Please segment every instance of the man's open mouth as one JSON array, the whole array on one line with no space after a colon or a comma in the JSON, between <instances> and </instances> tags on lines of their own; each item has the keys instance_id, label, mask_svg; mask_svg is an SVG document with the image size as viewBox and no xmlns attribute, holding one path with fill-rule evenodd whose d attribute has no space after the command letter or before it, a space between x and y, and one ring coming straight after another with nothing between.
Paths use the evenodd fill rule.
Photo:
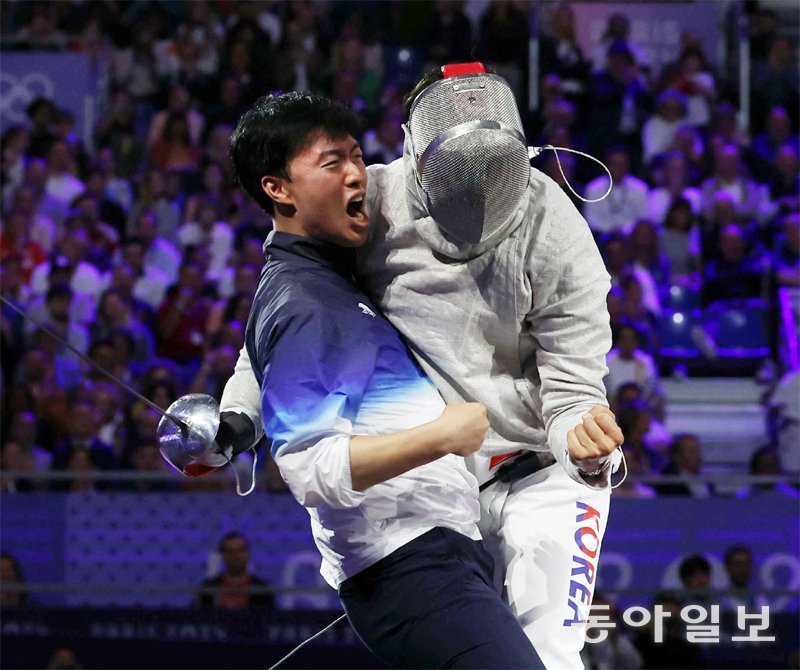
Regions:
<instances>
[{"instance_id":1,"label":"man's open mouth","mask_svg":"<svg viewBox=\"0 0 800 670\"><path fill-rule=\"evenodd\" d=\"M364 206L364 200L363 196L352 199L348 204L346 208L348 215L352 217L357 219L365 217Z\"/></svg>"}]
</instances>

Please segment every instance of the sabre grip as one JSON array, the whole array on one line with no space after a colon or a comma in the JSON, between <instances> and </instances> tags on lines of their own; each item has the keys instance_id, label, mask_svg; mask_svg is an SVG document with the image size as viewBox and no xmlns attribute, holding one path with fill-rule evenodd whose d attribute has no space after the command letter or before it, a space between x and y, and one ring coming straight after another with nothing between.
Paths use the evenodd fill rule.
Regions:
<instances>
[{"instance_id":1,"label":"sabre grip","mask_svg":"<svg viewBox=\"0 0 800 670\"><path fill-rule=\"evenodd\" d=\"M255 428L251 420L245 414L229 411L220 413L220 424L214 440L224 454L228 448L232 449L231 457L249 449L255 441Z\"/></svg>"}]
</instances>

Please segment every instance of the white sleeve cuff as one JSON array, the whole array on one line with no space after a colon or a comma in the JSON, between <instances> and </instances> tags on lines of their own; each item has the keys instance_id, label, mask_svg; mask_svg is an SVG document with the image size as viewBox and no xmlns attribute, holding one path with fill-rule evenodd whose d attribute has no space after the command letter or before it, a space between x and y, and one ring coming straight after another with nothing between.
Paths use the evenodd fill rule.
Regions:
<instances>
[{"instance_id":1,"label":"white sleeve cuff","mask_svg":"<svg viewBox=\"0 0 800 670\"><path fill-rule=\"evenodd\" d=\"M601 470L598 474L588 475L579 468L570 457L567 444L567 432L582 422L583 416L589 412L595 404L574 409L555 420L548 431L548 443L555 459L560 463L572 480L593 489L602 489L610 486L610 478L614 462L618 462L619 457L615 458L613 454L596 459L592 459L592 471Z\"/></svg>"},{"instance_id":2,"label":"white sleeve cuff","mask_svg":"<svg viewBox=\"0 0 800 670\"><path fill-rule=\"evenodd\" d=\"M366 497L366 493L357 491L352 488L349 451L350 431L342 432L332 432L310 439L283 451L274 458L284 480L295 498L305 507L327 506L336 509L354 508L360 505ZM346 420L339 421L349 424Z\"/></svg>"}]
</instances>

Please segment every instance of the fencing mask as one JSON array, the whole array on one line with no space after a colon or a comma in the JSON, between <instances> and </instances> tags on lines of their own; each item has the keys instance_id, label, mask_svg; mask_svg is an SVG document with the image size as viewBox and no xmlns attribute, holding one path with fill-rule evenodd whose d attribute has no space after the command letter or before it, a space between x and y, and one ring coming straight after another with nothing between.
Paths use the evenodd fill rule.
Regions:
<instances>
[{"instance_id":1,"label":"fencing mask","mask_svg":"<svg viewBox=\"0 0 800 670\"><path fill-rule=\"evenodd\" d=\"M414 101L410 110L408 126L415 165L417 188L429 214L448 237L462 243L477 244L494 236L514 213L526 192L530 176L530 163L521 121L513 93L505 80L487 72L481 62L443 66L444 78L425 88Z\"/></svg>"}]
</instances>

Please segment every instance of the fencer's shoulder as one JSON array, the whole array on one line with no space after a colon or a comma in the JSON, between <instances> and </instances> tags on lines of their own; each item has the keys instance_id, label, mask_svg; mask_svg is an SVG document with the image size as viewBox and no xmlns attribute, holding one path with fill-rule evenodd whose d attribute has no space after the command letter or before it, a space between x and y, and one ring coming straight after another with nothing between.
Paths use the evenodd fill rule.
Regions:
<instances>
[{"instance_id":1,"label":"fencer's shoulder","mask_svg":"<svg viewBox=\"0 0 800 670\"><path fill-rule=\"evenodd\" d=\"M403 170L402 159L398 159L387 165L385 164L377 164L368 166L367 171L368 176L367 185L367 201L374 206L380 202L386 200L388 197L398 186L403 184Z\"/></svg>"},{"instance_id":2,"label":"fencer's shoulder","mask_svg":"<svg viewBox=\"0 0 800 670\"><path fill-rule=\"evenodd\" d=\"M529 185L529 219L538 220L540 226L548 227L570 225L587 226L583 217L560 185L547 175L535 168L531 168L531 175Z\"/></svg>"}]
</instances>

